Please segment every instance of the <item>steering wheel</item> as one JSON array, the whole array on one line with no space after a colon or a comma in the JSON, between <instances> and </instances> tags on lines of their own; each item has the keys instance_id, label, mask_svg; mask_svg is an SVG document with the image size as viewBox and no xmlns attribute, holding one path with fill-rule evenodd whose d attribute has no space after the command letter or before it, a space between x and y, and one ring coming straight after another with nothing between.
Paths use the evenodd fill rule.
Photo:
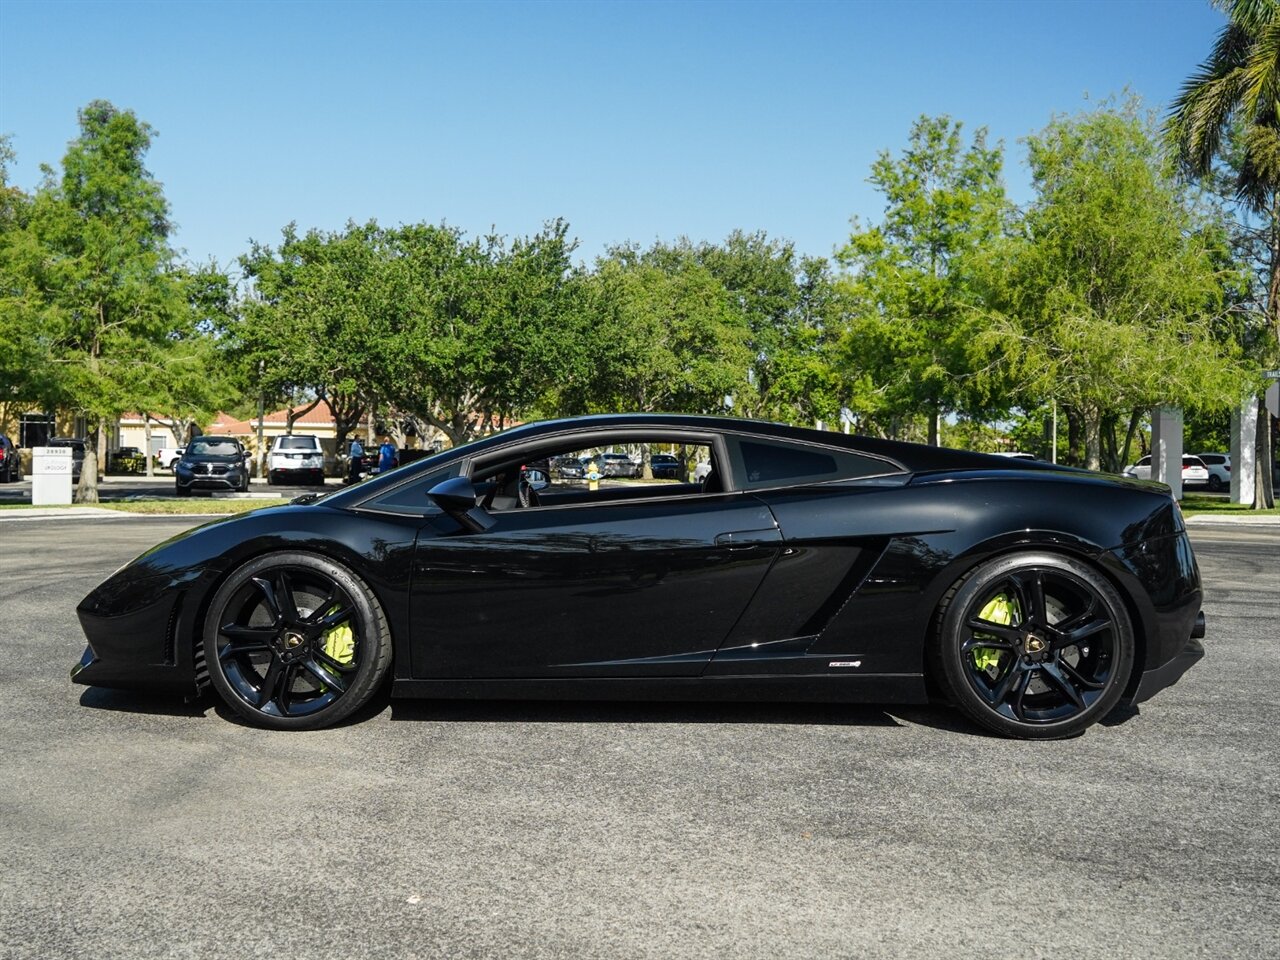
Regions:
<instances>
[{"instance_id":1,"label":"steering wheel","mask_svg":"<svg viewBox=\"0 0 1280 960\"><path fill-rule=\"evenodd\" d=\"M537 490L533 487L532 483L523 476L521 476L517 490L517 496L520 508L535 507L540 505L540 499Z\"/></svg>"}]
</instances>

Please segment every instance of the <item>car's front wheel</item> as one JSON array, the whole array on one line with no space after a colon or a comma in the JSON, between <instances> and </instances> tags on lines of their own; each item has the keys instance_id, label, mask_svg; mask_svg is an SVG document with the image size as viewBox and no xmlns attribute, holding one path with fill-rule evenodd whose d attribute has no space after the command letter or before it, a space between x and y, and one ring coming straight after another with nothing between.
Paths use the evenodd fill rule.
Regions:
<instances>
[{"instance_id":1,"label":"car's front wheel","mask_svg":"<svg viewBox=\"0 0 1280 960\"><path fill-rule=\"evenodd\" d=\"M1135 643L1131 620L1121 597L1109 581L1093 568L1073 559L1049 553L1023 553L998 558L980 566L954 586L943 601L933 655L935 670L951 701L974 721L1002 735L1028 739L1051 739L1075 736L1111 711L1121 697L1133 669Z\"/></svg>"},{"instance_id":2,"label":"car's front wheel","mask_svg":"<svg viewBox=\"0 0 1280 960\"><path fill-rule=\"evenodd\" d=\"M383 679L391 662L391 640L385 614L369 587L348 568L327 558L304 552L282 552L262 556L235 570L213 597L205 624L204 647L212 684L231 709L254 724L281 729L315 729L337 723L367 702Z\"/></svg>"}]
</instances>

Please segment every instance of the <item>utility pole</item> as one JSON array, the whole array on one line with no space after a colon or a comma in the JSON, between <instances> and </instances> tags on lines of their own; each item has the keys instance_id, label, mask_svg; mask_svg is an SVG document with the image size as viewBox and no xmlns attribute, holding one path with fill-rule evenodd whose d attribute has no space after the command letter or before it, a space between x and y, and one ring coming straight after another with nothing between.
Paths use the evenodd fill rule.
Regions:
<instances>
[{"instance_id":1,"label":"utility pole","mask_svg":"<svg viewBox=\"0 0 1280 960\"><path fill-rule=\"evenodd\" d=\"M1052 429L1051 452L1051 463L1057 464L1057 447L1058 425L1056 398L1052 400Z\"/></svg>"},{"instance_id":2,"label":"utility pole","mask_svg":"<svg viewBox=\"0 0 1280 960\"><path fill-rule=\"evenodd\" d=\"M265 395L265 388L263 382L265 367L265 362L260 359L258 367L260 392L259 397L257 431L257 452L258 476L263 477L265 464L264 439Z\"/></svg>"}]
</instances>

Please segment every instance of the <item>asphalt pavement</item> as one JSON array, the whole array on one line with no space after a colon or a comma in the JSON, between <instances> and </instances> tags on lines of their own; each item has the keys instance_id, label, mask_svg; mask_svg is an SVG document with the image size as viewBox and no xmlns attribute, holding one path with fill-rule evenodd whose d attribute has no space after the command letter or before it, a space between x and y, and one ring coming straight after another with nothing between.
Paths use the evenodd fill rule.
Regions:
<instances>
[{"instance_id":1,"label":"asphalt pavement","mask_svg":"<svg viewBox=\"0 0 1280 960\"><path fill-rule=\"evenodd\" d=\"M945 708L899 710L835 706L395 703L380 699L341 729L294 735L242 727L210 698L193 704L80 688L66 678L84 646L73 612L78 599L126 559L193 524L189 518L135 518L0 524L0 958L437 958L1246 957L1275 956L1280 916L1280 799L1276 639L1280 634L1280 528L1200 527L1192 533L1207 585L1207 657L1176 686L1072 741L1037 744L988 737Z\"/></svg>"}]
</instances>

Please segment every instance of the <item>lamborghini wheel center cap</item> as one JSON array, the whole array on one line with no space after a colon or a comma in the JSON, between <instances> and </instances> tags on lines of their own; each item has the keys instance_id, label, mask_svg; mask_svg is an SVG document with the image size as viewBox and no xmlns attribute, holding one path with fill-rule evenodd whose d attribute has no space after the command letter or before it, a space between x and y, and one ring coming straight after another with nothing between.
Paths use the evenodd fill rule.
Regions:
<instances>
[{"instance_id":1,"label":"lamborghini wheel center cap","mask_svg":"<svg viewBox=\"0 0 1280 960\"><path fill-rule=\"evenodd\" d=\"M1030 656L1034 656L1043 653L1047 647L1046 641L1041 637L1033 633L1027 633L1023 639L1023 644L1024 652Z\"/></svg>"}]
</instances>

